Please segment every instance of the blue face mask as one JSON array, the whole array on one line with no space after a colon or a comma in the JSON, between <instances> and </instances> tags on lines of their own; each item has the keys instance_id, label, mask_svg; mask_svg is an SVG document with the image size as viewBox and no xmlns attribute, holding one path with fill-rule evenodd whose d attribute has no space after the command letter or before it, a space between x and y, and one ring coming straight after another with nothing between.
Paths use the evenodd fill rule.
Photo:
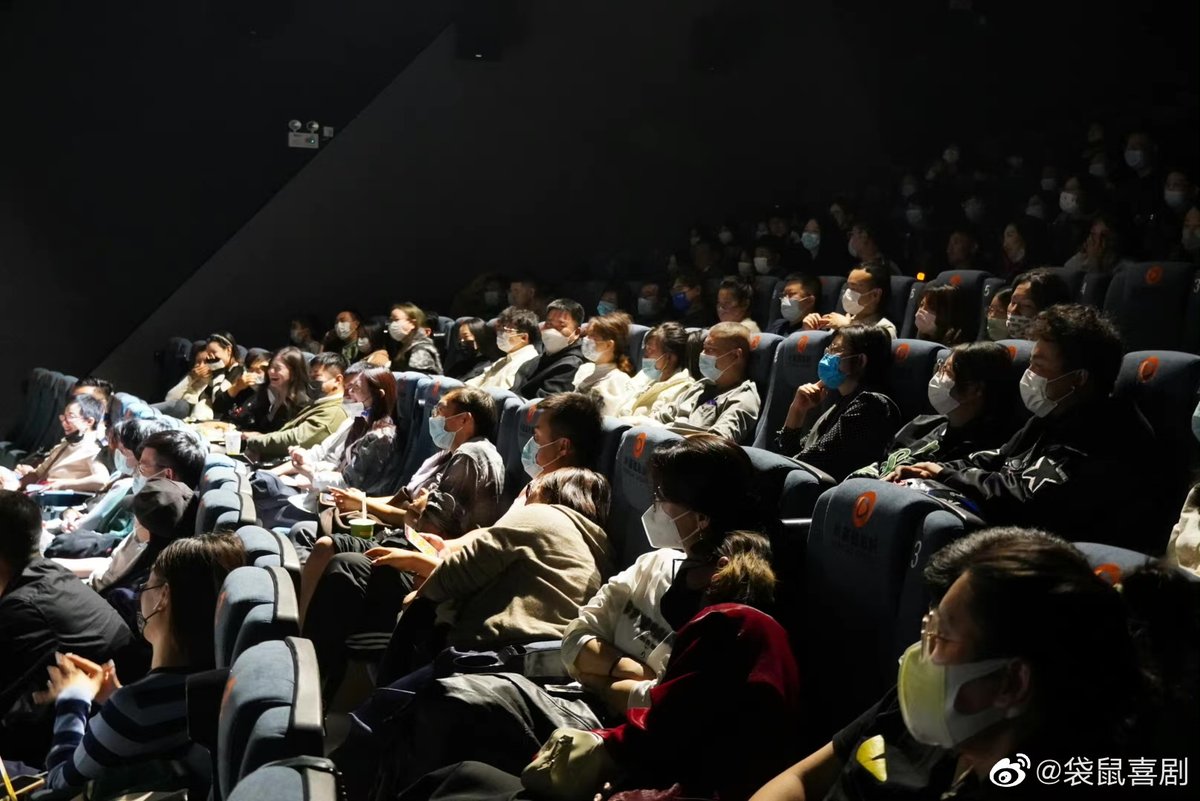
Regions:
<instances>
[{"instance_id":1,"label":"blue face mask","mask_svg":"<svg viewBox=\"0 0 1200 801\"><path fill-rule=\"evenodd\" d=\"M553 443L549 443L545 446L539 446L531 436L522 449L521 457L522 465L526 472L531 478L535 478L543 472L548 465L544 466L537 463L537 456L541 449ZM550 462L551 465L560 458L561 455Z\"/></svg>"},{"instance_id":2,"label":"blue face mask","mask_svg":"<svg viewBox=\"0 0 1200 801\"><path fill-rule=\"evenodd\" d=\"M657 367L657 359L643 358L641 370L652 382L661 380L662 370Z\"/></svg>"},{"instance_id":3,"label":"blue face mask","mask_svg":"<svg viewBox=\"0 0 1200 801\"><path fill-rule=\"evenodd\" d=\"M820 234L813 232L804 232L801 236L801 242L804 248L811 252L817 250L820 244L821 239Z\"/></svg>"},{"instance_id":4,"label":"blue face mask","mask_svg":"<svg viewBox=\"0 0 1200 801\"><path fill-rule=\"evenodd\" d=\"M718 357L702 353L699 357L699 369L703 377L714 382L719 380L728 367L723 369L719 368L718 363L719 359L724 357Z\"/></svg>"},{"instance_id":5,"label":"blue face mask","mask_svg":"<svg viewBox=\"0 0 1200 801\"><path fill-rule=\"evenodd\" d=\"M446 430L446 417L436 416L429 417L429 428L431 439L435 446L440 450L447 450L452 446L458 432Z\"/></svg>"},{"instance_id":6,"label":"blue face mask","mask_svg":"<svg viewBox=\"0 0 1200 801\"><path fill-rule=\"evenodd\" d=\"M672 303L676 310L681 311L686 311L691 305L685 292L679 292L672 295Z\"/></svg>"},{"instance_id":7,"label":"blue face mask","mask_svg":"<svg viewBox=\"0 0 1200 801\"><path fill-rule=\"evenodd\" d=\"M598 316L605 316L614 313L618 310L617 305L613 303L605 301L600 301L598 304L596 309Z\"/></svg>"},{"instance_id":8,"label":"blue face mask","mask_svg":"<svg viewBox=\"0 0 1200 801\"><path fill-rule=\"evenodd\" d=\"M822 383L831 390L836 390L840 387L847 377L845 373L841 372L841 354L826 354L821 359L818 365L818 375Z\"/></svg>"},{"instance_id":9,"label":"blue face mask","mask_svg":"<svg viewBox=\"0 0 1200 801\"><path fill-rule=\"evenodd\" d=\"M114 467L115 471L118 475L127 476L133 475L133 467L123 453L116 451L114 455Z\"/></svg>"}]
</instances>

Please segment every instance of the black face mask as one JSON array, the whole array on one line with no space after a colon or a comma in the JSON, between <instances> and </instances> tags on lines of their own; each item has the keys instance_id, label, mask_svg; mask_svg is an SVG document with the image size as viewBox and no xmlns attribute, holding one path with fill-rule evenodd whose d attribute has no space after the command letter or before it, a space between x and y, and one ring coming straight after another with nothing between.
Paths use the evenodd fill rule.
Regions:
<instances>
[{"instance_id":1,"label":"black face mask","mask_svg":"<svg viewBox=\"0 0 1200 801\"><path fill-rule=\"evenodd\" d=\"M321 398L325 395L324 386L324 382L313 380L309 382L308 388L310 395L315 399Z\"/></svg>"},{"instance_id":2,"label":"black face mask","mask_svg":"<svg viewBox=\"0 0 1200 801\"><path fill-rule=\"evenodd\" d=\"M707 587L703 586L697 589L689 588L686 575L694 568L681 568L660 601L660 609L664 619L670 624L673 630L680 631L701 609Z\"/></svg>"},{"instance_id":3,"label":"black face mask","mask_svg":"<svg viewBox=\"0 0 1200 801\"><path fill-rule=\"evenodd\" d=\"M66 441L71 444L77 444L84 438L84 431L80 429L73 433L65 435Z\"/></svg>"}]
</instances>

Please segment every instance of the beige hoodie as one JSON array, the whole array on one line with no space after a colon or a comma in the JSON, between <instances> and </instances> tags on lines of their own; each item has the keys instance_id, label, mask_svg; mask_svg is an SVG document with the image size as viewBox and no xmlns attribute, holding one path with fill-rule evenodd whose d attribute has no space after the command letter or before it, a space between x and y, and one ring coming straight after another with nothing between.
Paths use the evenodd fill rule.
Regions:
<instances>
[{"instance_id":1,"label":"beige hoodie","mask_svg":"<svg viewBox=\"0 0 1200 801\"><path fill-rule=\"evenodd\" d=\"M562 505L533 504L512 509L492 526L467 533L456 544L455 550L440 564L421 588L419 594L439 603L438 621L452 623L449 644L461 648L492 649L511 643L560 639L583 605L598 591L612 567L606 533L590 519Z\"/></svg>"}]
</instances>

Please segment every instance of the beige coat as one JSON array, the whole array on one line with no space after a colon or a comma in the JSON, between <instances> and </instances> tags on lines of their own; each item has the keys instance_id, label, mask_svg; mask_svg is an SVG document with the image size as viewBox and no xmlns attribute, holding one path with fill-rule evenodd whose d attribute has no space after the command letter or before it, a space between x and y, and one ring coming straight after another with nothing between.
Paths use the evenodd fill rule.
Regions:
<instances>
[{"instance_id":1,"label":"beige coat","mask_svg":"<svg viewBox=\"0 0 1200 801\"><path fill-rule=\"evenodd\" d=\"M678 370L666 380L651 382L645 373L639 372L631 381L626 394L619 403L615 415L624 418L629 422L636 425L657 422L656 416L696 382L686 370Z\"/></svg>"}]
</instances>

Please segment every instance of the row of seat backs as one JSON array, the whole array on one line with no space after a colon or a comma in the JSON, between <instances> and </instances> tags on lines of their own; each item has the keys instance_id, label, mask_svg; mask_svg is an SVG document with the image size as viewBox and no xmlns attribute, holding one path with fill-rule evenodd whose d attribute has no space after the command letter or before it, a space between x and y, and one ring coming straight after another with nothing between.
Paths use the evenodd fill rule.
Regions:
<instances>
[{"instance_id":1,"label":"row of seat backs","mask_svg":"<svg viewBox=\"0 0 1200 801\"><path fill-rule=\"evenodd\" d=\"M343 797L336 768L330 760L319 758L282 760L264 765L242 779L235 787L227 801L337 801Z\"/></svg>"},{"instance_id":2,"label":"row of seat backs","mask_svg":"<svg viewBox=\"0 0 1200 801\"><path fill-rule=\"evenodd\" d=\"M63 410L70 390L78 380L74 377L42 368L36 368L31 371L27 385L26 397L19 417L12 427L8 440L0 444L0 452L6 457L3 461L9 466L26 455L51 446L62 438L63 432L58 416Z\"/></svg>"}]
</instances>

